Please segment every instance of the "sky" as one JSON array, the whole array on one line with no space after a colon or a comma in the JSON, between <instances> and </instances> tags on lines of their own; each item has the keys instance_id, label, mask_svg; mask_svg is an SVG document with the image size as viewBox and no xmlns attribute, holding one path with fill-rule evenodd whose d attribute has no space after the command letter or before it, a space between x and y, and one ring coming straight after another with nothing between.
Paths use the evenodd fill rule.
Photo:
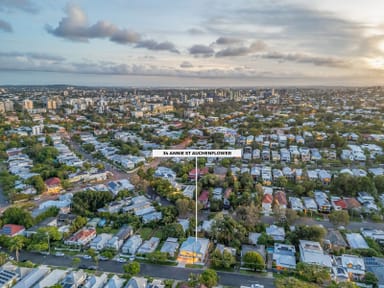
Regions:
<instances>
[{"instance_id":1,"label":"sky","mask_svg":"<svg viewBox=\"0 0 384 288\"><path fill-rule=\"evenodd\" d=\"M58 84L104 86L188 87L273 86L359 86L384 85L384 1L380 0L207 0L80 0L76 1L54 0L0 0L0 85L31 85Z\"/></svg>"}]
</instances>

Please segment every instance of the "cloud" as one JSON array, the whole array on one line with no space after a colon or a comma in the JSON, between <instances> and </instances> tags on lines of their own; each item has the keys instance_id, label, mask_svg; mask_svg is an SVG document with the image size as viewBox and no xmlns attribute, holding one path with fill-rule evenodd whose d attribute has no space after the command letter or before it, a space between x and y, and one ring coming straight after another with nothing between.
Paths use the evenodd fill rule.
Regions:
<instances>
[{"instance_id":1,"label":"cloud","mask_svg":"<svg viewBox=\"0 0 384 288\"><path fill-rule=\"evenodd\" d=\"M272 59L282 61L280 62L289 61L299 63L307 63L312 64L318 66L326 66L331 67L346 68L351 66L351 64L343 59L331 57L324 57L311 55L300 53L287 54L276 52L271 52L258 56L265 59Z\"/></svg>"},{"instance_id":2,"label":"cloud","mask_svg":"<svg viewBox=\"0 0 384 288\"><path fill-rule=\"evenodd\" d=\"M327 53L335 55L345 55L345 53L353 52L354 47L362 39L366 27L363 24L345 19L331 12L316 10L303 5L295 4L288 4L281 1L273 1L261 0L254 4L251 0L245 9L244 7L227 10L225 8L217 9L211 9L217 14L203 22L204 28L211 33L216 33L228 37L254 38L273 41L279 45L283 44L291 48L306 47L308 51L312 51L318 53Z\"/></svg>"},{"instance_id":3,"label":"cloud","mask_svg":"<svg viewBox=\"0 0 384 288\"><path fill-rule=\"evenodd\" d=\"M209 46L197 44L198 45L194 45L190 48L189 49L189 53L196 56L208 57L213 55L215 51L214 50L214 49Z\"/></svg>"},{"instance_id":4,"label":"cloud","mask_svg":"<svg viewBox=\"0 0 384 288\"><path fill-rule=\"evenodd\" d=\"M57 27L46 26L47 32L55 36L67 39L74 41L87 42L91 39L102 39L106 38L113 42L120 44L136 44L134 48L145 48L149 50L161 50L175 53L179 53L174 44L168 41L160 42L150 39L143 40L141 35L137 32L126 29L121 29L114 25L106 21L99 21L92 25L88 24L87 17L81 8L72 4L67 6L65 10L67 15L66 17L62 18Z\"/></svg>"},{"instance_id":5,"label":"cloud","mask_svg":"<svg viewBox=\"0 0 384 288\"><path fill-rule=\"evenodd\" d=\"M363 54L368 57L375 57L383 55L384 49L384 35L382 34L383 35L378 35L367 37L361 41L361 43L358 51L360 55Z\"/></svg>"},{"instance_id":6,"label":"cloud","mask_svg":"<svg viewBox=\"0 0 384 288\"><path fill-rule=\"evenodd\" d=\"M202 30L197 28L191 28L187 30L188 33L192 35L201 35L206 33Z\"/></svg>"},{"instance_id":7,"label":"cloud","mask_svg":"<svg viewBox=\"0 0 384 288\"><path fill-rule=\"evenodd\" d=\"M32 2L29 0L0 0L0 11L8 11L21 10L28 13L37 13L39 10L37 6Z\"/></svg>"},{"instance_id":8,"label":"cloud","mask_svg":"<svg viewBox=\"0 0 384 288\"><path fill-rule=\"evenodd\" d=\"M66 60L65 58L60 56L49 54L44 53L26 52L0 52L0 57L11 58L19 58L19 59L23 58L27 60L37 60L52 61L61 62Z\"/></svg>"},{"instance_id":9,"label":"cloud","mask_svg":"<svg viewBox=\"0 0 384 288\"><path fill-rule=\"evenodd\" d=\"M180 64L180 68L192 68L195 66L191 65L193 64L187 61L185 61Z\"/></svg>"},{"instance_id":10,"label":"cloud","mask_svg":"<svg viewBox=\"0 0 384 288\"><path fill-rule=\"evenodd\" d=\"M237 38L231 37L220 37L214 42L217 44L222 45L226 45L235 44L241 42L241 40Z\"/></svg>"},{"instance_id":11,"label":"cloud","mask_svg":"<svg viewBox=\"0 0 384 288\"><path fill-rule=\"evenodd\" d=\"M179 51L178 51L173 43L167 41L165 42L160 42L160 43L153 40L145 40L138 42L139 43L135 46L138 48L146 48L150 50L164 50L169 51L175 53L179 53Z\"/></svg>"},{"instance_id":12,"label":"cloud","mask_svg":"<svg viewBox=\"0 0 384 288\"><path fill-rule=\"evenodd\" d=\"M267 47L267 45L262 41L257 41L253 43L248 47L229 47L220 51L216 53L215 57L243 56L251 54L257 52L264 51Z\"/></svg>"},{"instance_id":13,"label":"cloud","mask_svg":"<svg viewBox=\"0 0 384 288\"><path fill-rule=\"evenodd\" d=\"M0 31L8 32L12 32L13 30L11 24L9 24L9 23L5 21L0 19Z\"/></svg>"}]
</instances>

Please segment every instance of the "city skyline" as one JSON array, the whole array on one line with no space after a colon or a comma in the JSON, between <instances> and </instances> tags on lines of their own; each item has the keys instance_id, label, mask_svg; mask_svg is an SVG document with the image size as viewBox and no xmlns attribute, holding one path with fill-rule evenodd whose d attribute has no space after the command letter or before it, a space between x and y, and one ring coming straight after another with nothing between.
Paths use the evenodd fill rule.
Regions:
<instances>
[{"instance_id":1,"label":"city skyline","mask_svg":"<svg viewBox=\"0 0 384 288\"><path fill-rule=\"evenodd\" d=\"M348 86L380 85L384 75L384 25L380 13L384 7L382 1L365 1L365 8L357 1L313 1L309 4L302 0L276 1L176 1L64 1L0 0L0 36L3 41L0 50L0 85L35 84L55 84L127 86L229 86L292 85L307 86L311 85Z\"/></svg>"}]
</instances>

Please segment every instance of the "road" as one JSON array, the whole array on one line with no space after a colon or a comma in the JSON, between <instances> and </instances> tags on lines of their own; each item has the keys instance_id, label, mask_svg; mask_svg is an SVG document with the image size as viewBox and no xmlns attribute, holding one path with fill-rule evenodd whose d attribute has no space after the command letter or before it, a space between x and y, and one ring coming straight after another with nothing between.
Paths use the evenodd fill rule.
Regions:
<instances>
[{"instance_id":1,"label":"road","mask_svg":"<svg viewBox=\"0 0 384 288\"><path fill-rule=\"evenodd\" d=\"M203 272L203 269L182 268L171 266L166 266L144 263L140 263L141 269L140 276L149 276L159 278L172 279L182 281L186 281L192 272L196 274ZM261 284L266 288L274 287L273 278L257 274L245 274L225 272L219 272L218 271L219 281L221 285L237 287L244 285L249 286L256 283ZM35 263L55 266L68 267L72 267L72 258L68 256L60 257L50 255L46 256L40 254L23 251L20 254L20 260L29 260ZM100 261L98 270L110 273L123 273L123 264L113 261ZM81 259L81 264L84 264L88 266L94 265L93 261Z\"/></svg>"}]
</instances>

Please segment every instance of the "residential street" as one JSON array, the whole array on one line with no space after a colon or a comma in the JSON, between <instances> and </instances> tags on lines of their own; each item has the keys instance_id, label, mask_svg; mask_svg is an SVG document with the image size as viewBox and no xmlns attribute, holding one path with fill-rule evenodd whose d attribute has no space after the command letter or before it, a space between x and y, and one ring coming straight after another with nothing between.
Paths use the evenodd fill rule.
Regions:
<instances>
[{"instance_id":1,"label":"residential street","mask_svg":"<svg viewBox=\"0 0 384 288\"><path fill-rule=\"evenodd\" d=\"M141 267L140 275L162 278L180 280L188 280L190 273L199 273L203 271L203 269L182 268L171 266L166 266L144 263L140 263ZM256 283L264 285L267 288L274 287L273 282L273 278L258 274L246 274L223 272L218 272L220 284L227 286L239 287L241 285L249 286ZM69 256L59 257L51 255L47 256L30 252L22 251L20 254L20 260L29 260L35 263L57 266L68 267L72 267L72 260ZM103 271L111 273L123 273L122 264L115 261L99 261L99 271ZM81 259L81 264L84 264L88 266L94 265L93 261Z\"/></svg>"}]
</instances>

